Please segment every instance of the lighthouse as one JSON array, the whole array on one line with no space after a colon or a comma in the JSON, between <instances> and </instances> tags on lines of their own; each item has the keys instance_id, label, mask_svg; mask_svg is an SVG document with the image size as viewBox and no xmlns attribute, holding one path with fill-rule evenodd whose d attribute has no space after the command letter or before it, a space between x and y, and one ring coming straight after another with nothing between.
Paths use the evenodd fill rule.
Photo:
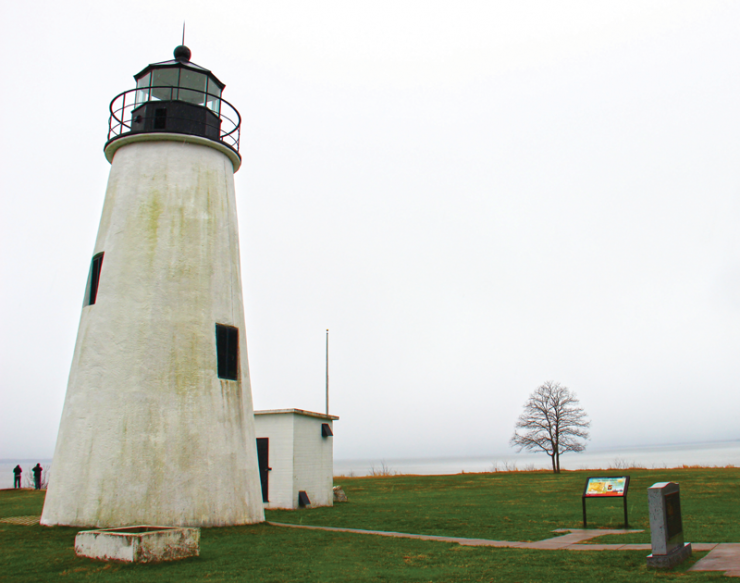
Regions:
<instances>
[{"instance_id":1,"label":"lighthouse","mask_svg":"<svg viewBox=\"0 0 740 583\"><path fill-rule=\"evenodd\" d=\"M112 527L132 525L215 526L255 523L264 520L245 332L234 181L239 164L240 115L222 96L224 84L210 71L191 62L191 50L178 45L172 60L151 64L134 76L137 85L111 101L108 139L104 150L111 167L100 223L83 298L80 322L41 524Z\"/></svg>"}]
</instances>

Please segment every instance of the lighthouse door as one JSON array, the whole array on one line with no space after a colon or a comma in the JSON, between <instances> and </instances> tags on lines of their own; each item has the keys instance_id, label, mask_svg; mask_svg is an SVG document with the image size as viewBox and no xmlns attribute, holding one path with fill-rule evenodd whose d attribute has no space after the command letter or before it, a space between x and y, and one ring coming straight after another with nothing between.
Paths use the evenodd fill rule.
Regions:
<instances>
[{"instance_id":1,"label":"lighthouse door","mask_svg":"<svg viewBox=\"0 0 740 583\"><path fill-rule=\"evenodd\" d=\"M257 449L259 470L261 485L263 502L269 502L269 486L268 475L272 468L269 467L269 438L257 438Z\"/></svg>"}]
</instances>

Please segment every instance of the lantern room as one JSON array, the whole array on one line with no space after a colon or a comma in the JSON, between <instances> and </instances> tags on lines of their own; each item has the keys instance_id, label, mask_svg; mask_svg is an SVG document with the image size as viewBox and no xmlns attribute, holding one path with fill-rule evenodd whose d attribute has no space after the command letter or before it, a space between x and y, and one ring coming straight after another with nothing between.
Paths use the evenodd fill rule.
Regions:
<instances>
[{"instance_id":1,"label":"lantern room","mask_svg":"<svg viewBox=\"0 0 740 583\"><path fill-rule=\"evenodd\" d=\"M134 76L137 87L120 94L112 101L108 144L121 137L133 134L162 133L196 136L223 143L235 152L239 149L240 117L236 109L221 98L225 85L212 72L190 61L191 51L187 46L178 46L174 51L174 59L149 65Z\"/></svg>"}]
</instances>

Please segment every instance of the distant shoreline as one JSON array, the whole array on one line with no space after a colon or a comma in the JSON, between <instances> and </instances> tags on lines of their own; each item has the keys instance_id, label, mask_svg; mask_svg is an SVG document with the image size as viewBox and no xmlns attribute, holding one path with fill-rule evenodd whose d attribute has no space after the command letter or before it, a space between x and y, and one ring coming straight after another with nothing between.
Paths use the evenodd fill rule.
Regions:
<instances>
[{"instance_id":1,"label":"distant shoreline","mask_svg":"<svg viewBox=\"0 0 740 583\"><path fill-rule=\"evenodd\" d=\"M621 447L588 449L582 453L566 453L561 458L561 467L564 471L573 470L584 470L603 471L609 469L619 470L629 468L662 469L688 467L717 467L740 466L740 439L719 441L652 446ZM547 470L551 468L550 458L544 453L517 453L511 451L506 454L427 458L414 458L334 459L334 474L346 476L383 475L390 473L409 475L452 475L460 473L484 473L506 471L528 471Z\"/></svg>"},{"instance_id":2,"label":"distant shoreline","mask_svg":"<svg viewBox=\"0 0 740 583\"><path fill-rule=\"evenodd\" d=\"M730 468L740 466L740 439L654 445L602 447L590 449L578 454L568 453L561 457L562 471L624 471L630 469ZM392 458L388 457L347 459L334 458L334 476L339 477L358 477L372 475L452 475L464 473L523 472L550 471L550 458L544 454L516 453L512 450L504 453L468 456L452 456L404 458ZM0 459L0 489L12 489L13 481L12 468L19 463L24 471L24 478L33 465L39 462L45 470L54 465L51 458Z\"/></svg>"}]
</instances>

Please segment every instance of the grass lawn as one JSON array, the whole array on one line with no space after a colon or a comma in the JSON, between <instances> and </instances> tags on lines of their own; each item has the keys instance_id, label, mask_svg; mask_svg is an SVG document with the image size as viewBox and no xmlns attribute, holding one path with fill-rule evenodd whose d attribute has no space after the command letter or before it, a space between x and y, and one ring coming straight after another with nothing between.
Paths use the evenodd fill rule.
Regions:
<instances>
[{"instance_id":1,"label":"grass lawn","mask_svg":"<svg viewBox=\"0 0 740 583\"><path fill-rule=\"evenodd\" d=\"M201 557L156 565L133 565L97 562L75 557L73 549L74 536L79 529L0 524L0 582L72 581L97 581L166 582L170 581L327 582L595 582L599 581L634 582L661 580L728 581L721 573L690 573L685 571L703 553L695 553L693 559L672 571L658 572L646 569L644 552L573 552L463 547L455 544L283 528L264 524L246 527L201 529ZM324 509L267 512L267 519L272 521L508 540L538 540L551 537L553 528L581 527L581 491L588 472L569 472L558 475L534 472L415 477L349 478L339 480L351 502ZM646 487L657 481L673 480L681 483L685 533L690 542L740 542L740 508L732 496L740 482L740 469L688 469L684 470L632 470L629 503L630 521L634 527L647 528ZM0 517L41 514L43 492L25 491L0 491ZM589 527L619 527L622 521L621 503L598 500L589 505ZM635 541L649 542L648 533L633 536ZM627 541L626 536L604 538Z\"/></svg>"},{"instance_id":2,"label":"grass lawn","mask_svg":"<svg viewBox=\"0 0 740 583\"><path fill-rule=\"evenodd\" d=\"M680 482L684 532L688 542L740 542L740 505L734 500L740 485L740 468L714 469L691 469L607 471L582 471L564 472L558 475L546 472L524 472L450 475L446 476L405 476L335 479L335 483L343 486L351 501L336 512L337 507L295 511L270 511L267 518L272 521L500 540L534 541L552 537L556 528L582 528L582 493L586 478L595 475L631 475L628 497L628 512L631 528L645 529L645 533L604 537L592 542L650 542L646 488L659 481ZM588 528L623 528L623 500L587 500Z\"/></svg>"}]
</instances>

